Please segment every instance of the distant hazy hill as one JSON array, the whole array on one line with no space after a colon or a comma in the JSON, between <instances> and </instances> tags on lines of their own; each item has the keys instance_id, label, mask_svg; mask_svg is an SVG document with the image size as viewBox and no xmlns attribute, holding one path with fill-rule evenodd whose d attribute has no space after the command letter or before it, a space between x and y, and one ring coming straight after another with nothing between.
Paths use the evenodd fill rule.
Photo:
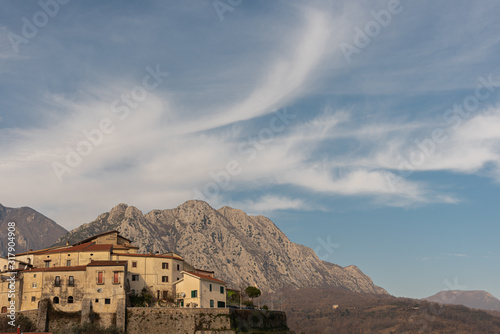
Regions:
<instances>
[{"instance_id":1,"label":"distant hazy hill","mask_svg":"<svg viewBox=\"0 0 500 334\"><path fill-rule=\"evenodd\" d=\"M381 333L385 334L396 333L416 334L421 333L446 334L465 334L500 333L500 317L481 310L473 310L461 305L441 305L422 300L395 297L387 295L376 295L361 293L357 293L343 289L331 288L314 288L284 289L275 293L262 295L259 299L260 305L266 305L281 309L287 313L287 321L289 328L297 333L326 334L336 333L340 334L361 333Z\"/></svg>"},{"instance_id":2,"label":"distant hazy hill","mask_svg":"<svg viewBox=\"0 0 500 334\"><path fill-rule=\"evenodd\" d=\"M471 291L452 290L448 291L442 291L432 296L423 299L425 300L442 304L464 305L470 308L482 309L487 310L493 310L500 311L500 300L496 298L489 293L485 291L479 290Z\"/></svg>"},{"instance_id":3,"label":"distant hazy hill","mask_svg":"<svg viewBox=\"0 0 500 334\"><path fill-rule=\"evenodd\" d=\"M262 216L250 216L240 210L227 207L215 210L205 202L192 200L172 209L151 211L145 215L135 207L120 203L109 212L99 215L93 222L80 226L61 238L57 243L62 244L68 240L72 243L98 233L116 229L140 247L140 252L159 252L174 251L183 255L188 262L203 269L215 270L217 276L230 283L232 287L254 285L265 291L271 291L288 286L302 287L307 286L329 286L342 287L353 291L386 294L385 290L373 284L371 279L354 266L343 267L320 260L313 250L307 247L293 243L287 237L271 220Z\"/></svg>"},{"instance_id":4,"label":"distant hazy hill","mask_svg":"<svg viewBox=\"0 0 500 334\"><path fill-rule=\"evenodd\" d=\"M14 208L3 207L0 203L0 236L0 256L7 256L7 243L8 245L7 234L8 222L16 222L16 245L15 249L17 253L27 251L28 247L32 249L39 249L47 247L53 244L59 237L68 231L50 219L38 212L28 207Z\"/></svg>"}]
</instances>

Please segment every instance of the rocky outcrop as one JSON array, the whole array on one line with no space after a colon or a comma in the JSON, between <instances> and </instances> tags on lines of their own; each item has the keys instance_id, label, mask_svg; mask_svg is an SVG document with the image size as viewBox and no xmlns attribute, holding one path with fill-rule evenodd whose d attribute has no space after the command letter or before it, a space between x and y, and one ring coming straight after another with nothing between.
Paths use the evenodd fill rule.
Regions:
<instances>
[{"instance_id":1,"label":"rocky outcrop","mask_svg":"<svg viewBox=\"0 0 500 334\"><path fill-rule=\"evenodd\" d=\"M293 243L272 221L263 216L250 216L241 210L225 207L215 210L205 202L192 200L185 203L174 209L154 210L144 215L136 207L119 204L110 211L99 216L93 222L81 226L61 238L59 244L69 241L73 243L99 233L115 229L140 247L140 252L162 252L173 251L179 253L190 263L202 269L215 270L217 276L226 281L233 287L254 285L265 291L274 291L286 286L304 287L309 286L329 286L342 287L356 292L379 293L387 293L384 289L375 286L369 277L365 275L355 266L343 267L320 260L313 250L307 247Z\"/></svg>"},{"instance_id":2,"label":"rocky outcrop","mask_svg":"<svg viewBox=\"0 0 500 334\"><path fill-rule=\"evenodd\" d=\"M0 203L0 234L3 238L0 238L0 256L6 256L8 248L8 222L15 222L15 252L18 253L26 251L30 248L33 249L40 249L45 248L51 245L62 235L67 233L68 231L40 213L28 207L14 208L3 207Z\"/></svg>"}]
</instances>

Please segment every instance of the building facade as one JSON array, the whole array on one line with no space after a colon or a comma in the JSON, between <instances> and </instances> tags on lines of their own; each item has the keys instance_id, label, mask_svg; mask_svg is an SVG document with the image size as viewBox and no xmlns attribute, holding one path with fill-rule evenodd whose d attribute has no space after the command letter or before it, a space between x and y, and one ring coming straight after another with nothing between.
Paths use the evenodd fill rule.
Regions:
<instances>
[{"instance_id":1,"label":"building facade","mask_svg":"<svg viewBox=\"0 0 500 334\"><path fill-rule=\"evenodd\" d=\"M225 307L226 295L226 283L215 278L212 272L194 269L177 253L153 254L138 254L138 247L133 245L130 240L121 236L118 231L110 231L86 239L72 245L66 245L22 253L16 255L17 266L15 270L16 310L30 310L37 309L41 300L50 300L54 309L66 312L74 312L81 311L84 304L89 305L95 313L115 313L119 307L125 307L128 296L137 295L144 291L153 296L153 302L167 301L180 307L202 307L206 308ZM12 271L2 267L0 262L0 307L3 313L10 304L9 287L12 288L12 279L8 281Z\"/></svg>"}]
</instances>

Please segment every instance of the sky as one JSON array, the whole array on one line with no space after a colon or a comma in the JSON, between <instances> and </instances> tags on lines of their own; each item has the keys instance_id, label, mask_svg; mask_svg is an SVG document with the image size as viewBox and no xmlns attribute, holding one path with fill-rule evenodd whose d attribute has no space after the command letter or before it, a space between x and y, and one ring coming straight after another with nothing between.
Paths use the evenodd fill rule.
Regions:
<instances>
[{"instance_id":1,"label":"sky","mask_svg":"<svg viewBox=\"0 0 500 334\"><path fill-rule=\"evenodd\" d=\"M173 208L190 199L203 199L216 209L226 205L271 218L293 241L310 247L323 259L343 266L356 265L392 295L420 298L445 290L485 290L500 298L500 206L500 2L484 0L480 4L467 1L268 1L260 0L110 1L42 0L38 2L0 1L0 201L7 207L30 206L70 230L123 202L144 211Z\"/></svg>"}]
</instances>

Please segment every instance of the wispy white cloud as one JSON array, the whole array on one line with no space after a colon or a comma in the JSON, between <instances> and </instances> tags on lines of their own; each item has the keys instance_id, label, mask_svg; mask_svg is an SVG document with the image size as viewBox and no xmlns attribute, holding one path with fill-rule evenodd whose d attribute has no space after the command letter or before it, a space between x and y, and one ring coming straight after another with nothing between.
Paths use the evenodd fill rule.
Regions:
<instances>
[{"instance_id":1,"label":"wispy white cloud","mask_svg":"<svg viewBox=\"0 0 500 334\"><path fill-rule=\"evenodd\" d=\"M241 202L234 202L229 204L237 208L240 208L250 214L264 214L272 211L283 210L309 210L312 208L301 199L285 197L285 196L268 195L264 195L257 200L248 200Z\"/></svg>"},{"instance_id":2,"label":"wispy white cloud","mask_svg":"<svg viewBox=\"0 0 500 334\"><path fill-rule=\"evenodd\" d=\"M86 64L88 70L74 90L69 92L47 87L42 100L35 100L33 114L41 115L37 125L1 128L0 193L5 205L28 205L42 209L61 223L70 227L89 220L119 202L128 202L145 210L174 206L194 197L193 189L203 190L210 182L219 188L205 197L214 205L232 202L257 213L278 210L319 208L309 199L311 194L323 197L364 197L378 205L403 206L430 203L457 203L460 199L452 193L446 193L430 182L408 176L403 162L436 127L446 127L447 140L438 145L422 164L414 165L411 172L442 171L467 174L483 173L500 181L500 108L492 108L466 120L456 130L430 117L396 118L381 110L374 118L362 116L354 104L336 102L346 90L353 94L353 86L340 75L346 63L338 54L339 42L353 39L353 31L344 27L363 26L370 10L349 4L333 13L301 4L295 7L299 20L271 25L268 30L281 30L274 37L272 50L256 50L230 68L206 65L201 72L192 73L191 67L200 68L199 58L191 59L193 45L181 45L186 51L169 64L177 72L178 83L174 74L135 108L127 119L121 120L111 109L112 102L140 83L144 66L158 63L142 63L145 51L140 53L140 64L127 75L107 73ZM70 148L74 150L85 137L84 131L97 128L102 118L110 118L115 126L80 164L64 175L64 181L59 183L52 166L53 162L65 163ZM270 140L254 140L263 128L262 122L277 116L271 114L286 104L293 104L305 96L314 96L320 86L332 96L323 105L327 105L321 113L306 103L294 105L295 117L273 133ZM345 71L365 70L364 75L378 74L366 84L366 92L371 94L400 88L379 80L380 76L378 62L367 68L368 59L359 57L360 61ZM415 69L406 65L399 61L383 68L386 76L416 73ZM225 184L222 176L230 161L236 161L241 169ZM380 46L375 42L363 52L377 54L383 51L384 35L380 35ZM128 41L114 32L105 39L117 47ZM232 192L256 192L256 198L232 200ZM437 60L432 64L417 64L429 73L443 63ZM81 62L79 58L67 63L61 76ZM227 32L217 30L222 36L213 37L221 48ZM254 44L269 37L249 34ZM145 17L134 19L133 28L138 30ZM431 55L433 46L419 51L419 55ZM403 55L389 52L387 62ZM455 62L469 62L472 56L466 55ZM279 191L284 187L295 190L293 195ZM398 40L406 36L387 29ZM185 83L203 82L194 88ZM181 104L187 99L198 100L190 104ZM132 31L136 39L145 34ZM169 51L176 49L173 45L166 45ZM100 34L98 30L92 30L92 36ZM241 31L253 26L240 26ZM430 44L439 44L443 37ZM488 45L495 45L493 36ZM126 20L118 21L121 28ZM191 58L183 63L181 57Z\"/></svg>"}]
</instances>

